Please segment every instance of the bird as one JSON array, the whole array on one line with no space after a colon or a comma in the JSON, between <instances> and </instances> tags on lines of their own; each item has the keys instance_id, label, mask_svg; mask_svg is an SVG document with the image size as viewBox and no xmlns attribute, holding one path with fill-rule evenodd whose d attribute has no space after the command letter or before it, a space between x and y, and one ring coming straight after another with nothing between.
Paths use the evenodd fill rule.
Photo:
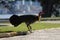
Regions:
<instances>
[{"instance_id":1,"label":"bird","mask_svg":"<svg viewBox=\"0 0 60 40\"><path fill-rule=\"evenodd\" d=\"M10 23L13 25L15 26L13 27L16 27L22 23L23 23L24 21L27 26L29 32L32 33L32 28L30 24L31 24L37 21L40 21L41 12L37 15L39 16L33 15L22 15L20 16L16 15L12 15L9 19Z\"/></svg>"}]
</instances>

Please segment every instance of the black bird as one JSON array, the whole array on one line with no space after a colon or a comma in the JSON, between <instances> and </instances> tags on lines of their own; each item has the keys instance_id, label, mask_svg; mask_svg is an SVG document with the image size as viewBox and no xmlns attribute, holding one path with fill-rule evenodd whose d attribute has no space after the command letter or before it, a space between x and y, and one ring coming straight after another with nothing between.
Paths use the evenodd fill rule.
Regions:
<instances>
[{"instance_id":1,"label":"black bird","mask_svg":"<svg viewBox=\"0 0 60 40\"><path fill-rule=\"evenodd\" d=\"M32 32L32 26L31 28L30 24L34 23L34 22L39 20L40 18L40 12L38 16L34 15L23 15L19 16L15 15L12 15L9 20L12 25L14 25L14 27L16 27L20 24L24 22L26 23L28 30L28 31Z\"/></svg>"}]
</instances>

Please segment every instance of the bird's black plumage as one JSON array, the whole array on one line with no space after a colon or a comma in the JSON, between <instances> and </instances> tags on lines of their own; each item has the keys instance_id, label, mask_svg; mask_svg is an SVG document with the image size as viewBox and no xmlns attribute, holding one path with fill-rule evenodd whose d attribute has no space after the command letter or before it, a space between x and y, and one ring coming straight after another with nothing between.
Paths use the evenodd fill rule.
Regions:
<instances>
[{"instance_id":1,"label":"bird's black plumage","mask_svg":"<svg viewBox=\"0 0 60 40\"><path fill-rule=\"evenodd\" d=\"M23 16L12 15L9 20L11 24L15 26L15 27L22 23L23 22L25 22L30 32L31 28L32 29L30 25L31 24L38 20L38 16L34 15L21 15Z\"/></svg>"},{"instance_id":2,"label":"bird's black plumage","mask_svg":"<svg viewBox=\"0 0 60 40\"><path fill-rule=\"evenodd\" d=\"M16 25L17 27L20 23L25 22L26 24L30 24L33 23L38 20L38 16L34 15L21 15L23 16L12 15L9 20L11 24L15 26Z\"/></svg>"}]
</instances>

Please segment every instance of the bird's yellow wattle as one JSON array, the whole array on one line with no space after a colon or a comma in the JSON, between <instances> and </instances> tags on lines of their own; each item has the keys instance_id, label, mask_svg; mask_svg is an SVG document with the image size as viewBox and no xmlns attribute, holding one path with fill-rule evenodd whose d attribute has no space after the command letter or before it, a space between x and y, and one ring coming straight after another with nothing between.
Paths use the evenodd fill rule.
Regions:
<instances>
[{"instance_id":1,"label":"bird's yellow wattle","mask_svg":"<svg viewBox=\"0 0 60 40\"><path fill-rule=\"evenodd\" d=\"M40 23L40 16L38 16L38 20Z\"/></svg>"}]
</instances>

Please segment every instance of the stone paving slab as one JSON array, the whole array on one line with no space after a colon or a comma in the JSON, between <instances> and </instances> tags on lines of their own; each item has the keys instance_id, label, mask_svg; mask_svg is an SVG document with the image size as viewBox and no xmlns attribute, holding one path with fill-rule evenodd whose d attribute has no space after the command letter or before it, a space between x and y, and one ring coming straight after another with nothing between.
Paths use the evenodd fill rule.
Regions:
<instances>
[{"instance_id":1,"label":"stone paving slab","mask_svg":"<svg viewBox=\"0 0 60 40\"><path fill-rule=\"evenodd\" d=\"M21 36L17 36L5 38L0 38L0 40L60 40L60 28L52 28L50 29L38 30L33 31L33 33L26 35L22 36L21 34Z\"/></svg>"}]
</instances>

